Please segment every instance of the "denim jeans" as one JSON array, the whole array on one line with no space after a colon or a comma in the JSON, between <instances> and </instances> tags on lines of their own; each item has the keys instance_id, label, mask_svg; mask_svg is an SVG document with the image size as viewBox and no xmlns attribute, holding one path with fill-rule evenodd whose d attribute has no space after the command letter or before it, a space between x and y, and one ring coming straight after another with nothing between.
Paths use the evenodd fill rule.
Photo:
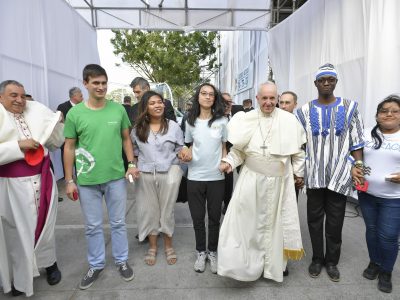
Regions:
<instances>
[{"instance_id":1,"label":"denim jeans","mask_svg":"<svg viewBox=\"0 0 400 300\"><path fill-rule=\"evenodd\" d=\"M103 230L103 208L102 204L104 196L108 212L108 215L111 228L112 254L116 263L126 262L128 258L128 243L125 223L126 201L127 194L126 189L126 182L124 178L111 181L103 184L95 185L78 186L80 202L86 225L85 232L88 250L87 255L89 266L95 269L102 269L105 265L105 246Z\"/></svg>"},{"instance_id":2,"label":"denim jeans","mask_svg":"<svg viewBox=\"0 0 400 300\"><path fill-rule=\"evenodd\" d=\"M400 199L388 199L376 197L367 193L360 192L358 197L364 220L366 227L366 238L370 261L380 265L381 269L386 272L392 272L398 253L398 243L400 231Z\"/></svg>"}]
</instances>

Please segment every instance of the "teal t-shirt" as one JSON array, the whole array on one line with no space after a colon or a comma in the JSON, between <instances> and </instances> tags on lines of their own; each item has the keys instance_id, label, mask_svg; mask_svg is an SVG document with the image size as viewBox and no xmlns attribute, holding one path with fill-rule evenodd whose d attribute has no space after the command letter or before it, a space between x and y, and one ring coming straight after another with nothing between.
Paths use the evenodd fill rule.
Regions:
<instances>
[{"instance_id":1,"label":"teal t-shirt","mask_svg":"<svg viewBox=\"0 0 400 300\"><path fill-rule=\"evenodd\" d=\"M126 112L122 105L107 100L105 107L99 110L90 110L83 102L73 107L69 112L65 121L64 134L65 138L74 138L78 141L76 143L75 160L77 178L78 185L92 185L104 183L124 177L125 173L121 152L122 146L122 130L129 128L130 122Z\"/></svg>"}]
</instances>

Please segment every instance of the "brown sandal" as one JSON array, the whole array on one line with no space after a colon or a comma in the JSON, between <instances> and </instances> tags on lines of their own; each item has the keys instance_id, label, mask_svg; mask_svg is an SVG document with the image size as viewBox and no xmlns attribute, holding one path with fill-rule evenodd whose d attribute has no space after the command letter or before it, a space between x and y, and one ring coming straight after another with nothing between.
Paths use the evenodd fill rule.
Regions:
<instances>
[{"instance_id":1,"label":"brown sandal","mask_svg":"<svg viewBox=\"0 0 400 300\"><path fill-rule=\"evenodd\" d=\"M149 248L145 256L144 260L147 265L151 266L155 265L156 261L157 250L153 248Z\"/></svg>"},{"instance_id":2,"label":"brown sandal","mask_svg":"<svg viewBox=\"0 0 400 300\"><path fill-rule=\"evenodd\" d=\"M177 260L177 256L173 248L167 248L169 249L165 249L166 260L167 260L168 265L173 265L175 264Z\"/></svg>"}]
</instances>

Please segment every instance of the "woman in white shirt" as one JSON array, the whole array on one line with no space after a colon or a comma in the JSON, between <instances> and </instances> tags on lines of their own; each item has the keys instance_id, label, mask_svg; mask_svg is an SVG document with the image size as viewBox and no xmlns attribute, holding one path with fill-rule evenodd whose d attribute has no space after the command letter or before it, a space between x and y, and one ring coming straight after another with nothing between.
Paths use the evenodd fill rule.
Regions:
<instances>
[{"instance_id":1,"label":"woman in white shirt","mask_svg":"<svg viewBox=\"0 0 400 300\"><path fill-rule=\"evenodd\" d=\"M356 162L352 172L355 183L363 183L364 179L368 182L368 190L364 192L359 192L358 197L366 227L366 237L370 263L363 273L364 277L371 280L378 278L378 289L389 294L392 290L391 274L398 254L398 240L400 232L400 97L396 95L390 95L381 102L377 108L376 119L377 125L371 129L365 132L366 143L363 152L365 166L361 160ZM370 168L370 172L366 171Z\"/></svg>"},{"instance_id":2,"label":"woman in white shirt","mask_svg":"<svg viewBox=\"0 0 400 300\"><path fill-rule=\"evenodd\" d=\"M188 178L187 186L189 207L193 222L196 242L197 258L193 268L197 272L204 272L207 258L210 262L210 268L212 273L217 273L217 253L222 201L224 200L225 184L224 174L220 172L219 165L222 157L226 155L226 144L227 139L226 128L227 120L224 116L225 107L221 93L211 84L205 83L198 88L194 97L192 107L189 112L185 130L185 143L190 144L190 148L184 147L181 158L185 161L189 161ZM207 208L208 219L208 239L206 239L205 218Z\"/></svg>"}]
</instances>

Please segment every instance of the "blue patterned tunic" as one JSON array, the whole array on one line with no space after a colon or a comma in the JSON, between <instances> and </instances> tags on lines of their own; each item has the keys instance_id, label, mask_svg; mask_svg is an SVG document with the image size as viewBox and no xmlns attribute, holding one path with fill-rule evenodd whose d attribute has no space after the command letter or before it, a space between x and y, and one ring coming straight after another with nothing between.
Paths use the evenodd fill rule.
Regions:
<instances>
[{"instance_id":1,"label":"blue patterned tunic","mask_svg":"<svg viewBox=\"0 0 400 300\"><path fill-rule=\"evenodd\" d=\"M351 158L349 158L350 152L364 147L363 124L361 116L358 110L358 104L357 102L337 97L335 102L328 105L319 104L318 100L314 100L304 105L297 110L297 116L304 128L307 134L306 157L305 180L307 188L327 188L338 193L346 195L350 195L352 191L351 168Z\"/></svg>"}]
</instances>

